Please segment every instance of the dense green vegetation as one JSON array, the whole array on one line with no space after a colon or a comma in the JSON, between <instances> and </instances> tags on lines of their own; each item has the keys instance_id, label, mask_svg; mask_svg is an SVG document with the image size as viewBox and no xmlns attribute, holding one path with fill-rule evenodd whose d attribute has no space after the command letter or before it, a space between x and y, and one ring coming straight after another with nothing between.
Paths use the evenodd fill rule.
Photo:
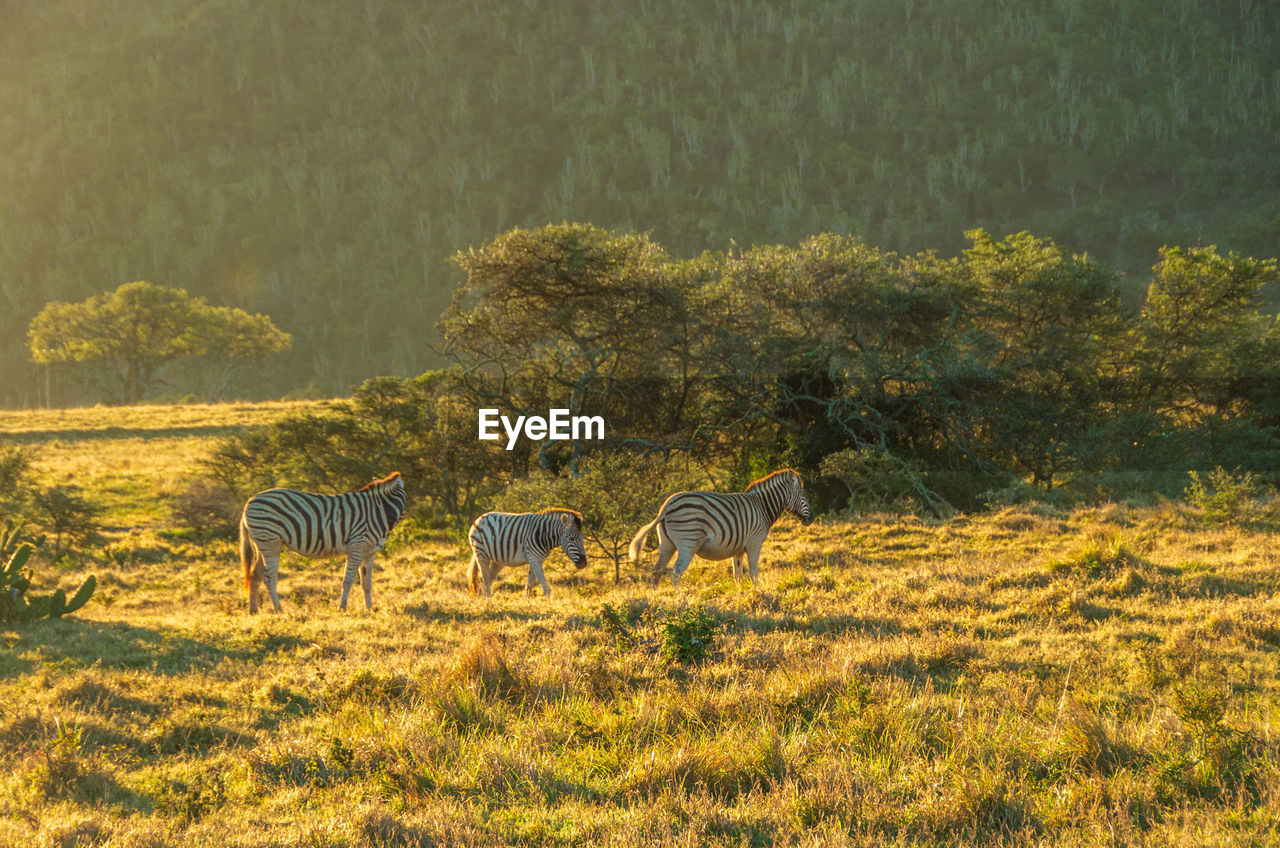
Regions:
<instances>
[{"instance_id":1,"label":"dense green vegetation","mask_svg":"<svg viewBox=\"0 0 1280 848\"><path fill-rule=\"evenodd\" d=\"M1280 386L1280 325L1262 309L1264 290L1277 280L1277 264L1205 247L1166 249L1141 303L1127 304L1107 267L1024 233L997 240L979 229L968 233L972 245L955 258L887 253L850 237L818 236L795 247L767 246L677 261L650 238L576 224L514 230L456 258L468 277L440 322L451 367L416 377L371 379L325 416L303 416L225 441L209 467L238 496L275 484L349 489L395 467L424 486L417 509L461 519L530 472L571 477L570 488L534 488L533 502L550 494L598 519L619 509L591 495L610 480L645 474L652 456L673 457L720 488L740 489L754 478L787 465L801 471L816 510L890 506L937 515L1053 492L1088 501L1139 494L1178 495L1189 471L1256 472L1276 482ZM518 440L512 449L476 439L478 407L534 417L556 407L607 421L605 439Z\"/></svg>"},{"instance_id":2,"label":"dense green vegetation","mask_svg":"<svg viewBox=\"0 0 1280 848\"><path fill-rule=\"evenodd\" d=\"M1162 244L1213 244L1253 256L1274 256L1280 232L1280 12L1274 4L1079 0L1030 5L1009 2L651 1L623 4L526 2L506 4L377 1L323 9L291 0L145 0L130 2L7 2L0 41L0 350L0 403L32 404L43 381L23 346L28 321L50 300L77 301L135 279L181 288L221 305L268 315L296 340L293 350L235 391L274 397L309 384L332 395L373 374L411 375L439 362L426 346L458 276L446 257L513 227L576 219L621 232L649 232L678 257L740 244L797 244L816 233L852 234L885 250L957 252L972 225L997 234L1028 230L1125 271L1146 271ZM75 400L72 385L54 373L54 401Z\"/></svg>"}]
</instances>

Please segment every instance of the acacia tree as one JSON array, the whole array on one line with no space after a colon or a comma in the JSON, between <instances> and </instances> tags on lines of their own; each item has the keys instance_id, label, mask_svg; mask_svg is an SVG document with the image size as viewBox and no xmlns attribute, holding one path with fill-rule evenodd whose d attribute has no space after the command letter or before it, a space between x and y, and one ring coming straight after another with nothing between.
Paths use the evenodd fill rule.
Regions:
<instances>
[{"instance_id":1,"label":"acacia tree","mask_svg":"<svg viewBox=\"0 0 1280 848\"><path fill-rule=\"evenodd\" d=\"M872 446L897 456L968 468L977 452L971 410L964 400L982 374L967 350L959 314L964 297L955 263L926 254L906 258L865 245L855 238L828 234L807 239L800 247L762 246L728 256L719 279L707 288L707 313L713 316L705 372L714 375L719 420L738 421L746 454L739 484L783 462L816 473L824 456L846 449ZM837 487L824 484L815 473L809 491L821 501L841 497Z\"/></svg>"},{"instance_id":2,"label":"acacia tree","mask_svg":"<svg viewBox=\"0 0 1280 848\"><path fill-rule=\"evenodd\" d=\"M97 295L79 303L51 302L28 325L28 346L36 363L67 363L79 366L86 382L102 390L111 402L132 403L140 401L148 390L162 381L169 368L179 361L202 358L229 361L284 351L291 345L291 336L277 328L267 316L247 313L237 308L211 306L202 298L189 296L185 291L138 281L123 284L112 292Z\"/></svg>"},{"instance_id":3,"label":"acacia tree","mask_svg":"<svg viewBox=\"0 0 1280 848\"><path fill-rule=\"evenodd\" d=\"M645 235L615 235L591 225L567 224L506 232L481 249L457 254L454 259L468 276L440 323L446 352L461 368L461 376L478 400L493 403L517 414L546 414L547 407L566 407L572 415L603 415L611 430L628 438L658 441L688 428L698 372L690 350L695 318L688 307L689 284L666 253ZM556 464L548 455L552 442L545 442L538 461L544 469ZM586 446L575 441L569 463L575 467Z\"/></svg>"}]
</instances>

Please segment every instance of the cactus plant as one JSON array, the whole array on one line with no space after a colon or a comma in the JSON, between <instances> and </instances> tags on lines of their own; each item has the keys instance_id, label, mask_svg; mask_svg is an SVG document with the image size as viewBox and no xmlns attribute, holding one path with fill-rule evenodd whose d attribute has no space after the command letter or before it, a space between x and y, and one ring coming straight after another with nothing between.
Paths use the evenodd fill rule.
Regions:
<instances>
[{"instance_id":1,"label":"cactus plant","mask_svg":"<svg viewBox=\"0 0 1280 848\"><path fill-rule=\"evenodd\" d=\"M89 600L96 588L96 576L90 574L69 601L63 604L56 614L58 616L74 612L84 606Z\"/></svg>"},{"instance_id":2,"label":"cactus plant","mask_svg":"<svg viewBox=\"0 0 1280 848\"><path fill-rule=\"evenodd\" d=\"M57 589L52 595L43 597L27 597L27 591L31 585L30 573L24 568L34 549L32 542L24 541L12 551L0 571L0 622L27 621L47 617L60 617L84 607L96 588L96 576L89 575L68 602L64 589ZM17 537L11 527L6 527L4 531L0 531L0 552L8 548Z\"/></svg>"}]
</instances>

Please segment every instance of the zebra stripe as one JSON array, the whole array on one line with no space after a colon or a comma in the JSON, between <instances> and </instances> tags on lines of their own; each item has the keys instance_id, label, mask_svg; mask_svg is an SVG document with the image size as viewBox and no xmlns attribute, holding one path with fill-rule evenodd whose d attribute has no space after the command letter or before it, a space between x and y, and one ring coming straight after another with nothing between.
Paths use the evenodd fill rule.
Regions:
<instances>
[{"instance_id":1,"label":"zebra stripe","mask_svg":"<svg viewBox=\"0 0 1280 848\"><path fill-rule=\"evenodd\" d=\"M573 510L550 508L537 513L512 513L488 512L475 519L468 533L473 555L467 570L471 594L475 596L482 587L485 597L491 596L491 583L502 567L529 564L526 580L526 592L532 593L535 578L541 585L544 595L551 595L551 589L544 575L543 562L556 547L560 547L579 570L587 565L581 515Z\"/></svg>"},{"instance_id":2,"label":"zebra stripe","mask_svg":"<svg viewBox=\"0 0 1280 848\"><path fill-rule=\"evenodd\" d=\"M660 544L658 561L653 573L655 581L664 573L669 559L678 552L672 575L673 586L677 584L695 554L713 560L732 558L734 579L741 579L743 557L748 560L752 584L758 586L758 566L761 547L770 529L783 512L791 512L807 527L813 520L800 475L792 469L784 469L752 482L743 493L720 493L699 491L675 493L665 501L654 521L642 528L632 540L629 551L631 562L638 563L645 540L653 529L657 527Z\"/></svg>"},{"instance_id":3,"label":"zebra stripe","mask_svg":"<svg viewBox=\"0 0 1280 848\"><path fill-rule=\"evenodd\" d=\"M344 611L357 571L361 572L366 608L372 608L372 575L374 556L383 547L390 531L405 512L406 498L403 480L398 471L387 477L373 481L356 491L335 495L326 495L281 488L267 490L251 496L243 509L239 527L242 565L251 614L258 611L258 585L265 581L275 612L282 611L277 592L279 560L284 547L311 558L346 555L347 563L339 609Z\"/></svg>"}]
</instances>

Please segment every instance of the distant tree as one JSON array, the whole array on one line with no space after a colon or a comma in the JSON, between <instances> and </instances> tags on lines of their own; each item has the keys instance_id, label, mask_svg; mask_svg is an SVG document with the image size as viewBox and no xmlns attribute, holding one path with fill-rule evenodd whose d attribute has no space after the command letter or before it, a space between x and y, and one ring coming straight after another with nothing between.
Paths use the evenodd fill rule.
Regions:
<instances>
[{"instance_id":1,"label":"distant tree","mask_svg":"<svg viewBox=\"0 0 1280 848\"><path fill-rule=\"evenodd\" d=\"M266 316L247 313L240 309L210 305L202 298L189 296L185 291L137 281L78 303L51 302L28 325L28 347L36 363L68 363L82 367L87 382L104 392L112 402L134 403L142 399L149 389L161 382L170 366L185 359L200 358L228 361L283 351L291 345L291 336L277 328Z\"/></svg>"}]
</instances>

